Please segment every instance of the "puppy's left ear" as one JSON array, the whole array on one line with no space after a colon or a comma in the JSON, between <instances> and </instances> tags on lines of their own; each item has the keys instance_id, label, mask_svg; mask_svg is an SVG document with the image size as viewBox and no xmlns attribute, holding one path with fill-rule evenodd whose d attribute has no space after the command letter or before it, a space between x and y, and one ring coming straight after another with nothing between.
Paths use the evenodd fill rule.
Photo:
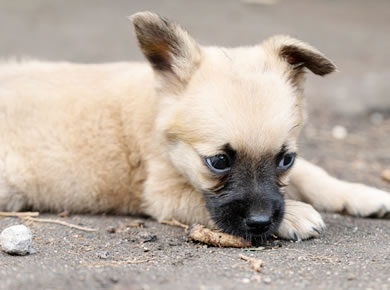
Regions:
<instances>
[{"instance_id":1,"label":"puppy's left ear","mask_svg":"<svg viewBox=\"0 0 390 290\"><path fill-rule=\"evenodd\" d=\"M298 77L305 67L315 74L322 76L326 75L335 71L336 67L334 63L322 53L310 45L306 43L288 36L278 35L268 39L263 42L263 46L268 53L276 54L277 59L287 63L288 67L288 72L293 80Z\"/></svg>"},{"instance_id":2,"label":"puppy's left ear","mask_svg":"<svg viewBox=\"0 0 390 290\"><path fill-rule=\"evenodd\" d=\"M199 65L201 58L201 53L199 45L196 42L185 30L178 25L154 13L146 11L137 13L129 17L133 23L139 46L147 59L158 76L161 76L164 83L169 86L173 85L177 88L183 88Z\"/></svg>"}]
</instances>

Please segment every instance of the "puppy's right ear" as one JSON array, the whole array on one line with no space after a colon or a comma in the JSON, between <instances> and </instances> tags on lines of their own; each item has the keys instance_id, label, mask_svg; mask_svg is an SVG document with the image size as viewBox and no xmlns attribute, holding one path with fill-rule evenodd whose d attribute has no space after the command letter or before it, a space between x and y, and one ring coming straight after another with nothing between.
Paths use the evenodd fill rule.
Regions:
<instances>
[{"instance_id":1,"label":"puppy's right ear","mask_svg":"<svg viewBox=\"0 0 390 290\"><path fill-rule=\"evenodd\" d=\"M201 59L201 52L199 46L191 36L183 29L179 26L156 14L149 12L140 12L129 17L133 23L139 46L155 71L171 84L182 87L187 83L198 66Z\"/></svg>"},{"instance_id":2,"label":"puppy's right ear","mask_svg":"<svg viewBox=\"0 0 390 290\"><path fill-rule=\"evenodd\" d=\"M286 72L293 84L298 86L302 86L304 69L306 68L315 74L322 76L326 75L335 71L336 67L334 63L322 53L310 45L304 42L285 35L277 35L263 41L263 46L269 54L275 56L272 59L276 60L288 65Z\"/></svg>"}]
</instances>

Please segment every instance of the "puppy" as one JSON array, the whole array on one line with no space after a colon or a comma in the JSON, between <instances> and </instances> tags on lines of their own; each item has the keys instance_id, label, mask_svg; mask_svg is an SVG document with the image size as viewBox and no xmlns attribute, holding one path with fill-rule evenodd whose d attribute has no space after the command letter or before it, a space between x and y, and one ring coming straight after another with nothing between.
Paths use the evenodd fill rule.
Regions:
<instances>
[{"instance_id":1,"label":"puppy","mask_svg":"<svg viewBox=\"0 0 390 290\"><path fill-rule=\"evenodd\" d=\"M19 63L3 63L0 67L0 211L32 210L83 213L145 214L160 220L174 218L186 224L198 223L253 240L263 240L275 233L281 238L299 240L318 236L326 226L316 209L331 212L343 212L351 215L383 217L390 212L390 195L378 189L335 179L318 167L297 157L297 138L305 120L305 100L302 95L305 70L323 76L335 71L334 63L312 46L287 36L273 36L257 46L232 48L202 47L181 27L153 13L143 12L131 16L139 46L150 63L118 63L90 65L31 61ZM295 189L298 201L289 199L285 192L288 185Z\"/></svg>"}]
</instances>

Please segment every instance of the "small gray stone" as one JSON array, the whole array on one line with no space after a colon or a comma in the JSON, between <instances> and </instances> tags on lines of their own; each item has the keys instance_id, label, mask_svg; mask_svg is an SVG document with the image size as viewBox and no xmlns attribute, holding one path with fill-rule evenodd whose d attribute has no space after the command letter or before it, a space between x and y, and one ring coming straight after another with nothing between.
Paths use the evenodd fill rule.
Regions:
<instances>
[{"instance_id":1,"label":"small gray stone","mask_svg":"<svg viewBox=\"0 0 390 290\"><path fill-rule=\"evenodd\" d=\"M0 235L0 243L2 250L9 254L14 255L26 255L32 253L32 234L30 230L26 226L22 225L16 225L7 228L2 231Z\"/></svg>"},{"instance_id":2,"label":"small gray stone","mask_svg":"<svg viewBox=\"0 0 390 290\"><path fill-rule=\"evenodd\" d=\"M270 277L264 277L263 282L266 284L270 284L272 281Z\"/></svg>"},{"instance_id":3,"label":"small gray stone","mask_svg":"<svg viewBox=\"0 0 390 290\"><path fill-rule=\"evenodd\" d=\"M107 259L109 256L109 251L103 251L103 253L97 253L97 257L101 259Z\"/></svg>"}]
</instances>

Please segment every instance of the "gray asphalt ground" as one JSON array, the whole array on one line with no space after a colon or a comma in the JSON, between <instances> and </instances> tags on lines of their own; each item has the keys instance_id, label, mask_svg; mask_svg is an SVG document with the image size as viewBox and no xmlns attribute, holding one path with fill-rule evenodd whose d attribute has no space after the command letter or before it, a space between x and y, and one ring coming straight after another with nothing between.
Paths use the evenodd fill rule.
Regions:
<instances>
[{"instance_id":1,"label":"gray asphalt ground","mask_svg":"<svg viewBox=\"0 0 390 290\"><path fill-rule=\"evenodd\" d=\"M183 24L202 44L232 46L254 44L275 33L291 34L316 46L333 59L339 67L339 72L326 78L308 77L306 93L309 102L310 118L302 137L302 155L320 164L338 177L371 184L390 192L390 184L381 179L381 171L390 166L390 56L390 2L386 0L368 1L361 0L349 1L301 0L203 1L66 0L0 0L0 58L31 58L85 62L101 62L142 59L126 16L138 11L152 10ZM33 231L36 254L18 258L0 252L0 289L255 289L390 289L390 221L354 218L333 214L323 214L328 228L321 238L298 243L277 240L262 249L255 251L206 247L190 242L181 228L158 224L152 220L144 219L145 227L133 227L135 217L96 216L72 216L63 218L46 213L45 217L96 228L97 232L89 233L58 225L22 221L16 218L0 218L0 230L7 226L23 222ZM239 253L264 260L262 273L254 273L247 263L239 259ZM332 137L332 128L337 125L345 127L349 133L343 141Z\"/></svg>"}]
</instances>

